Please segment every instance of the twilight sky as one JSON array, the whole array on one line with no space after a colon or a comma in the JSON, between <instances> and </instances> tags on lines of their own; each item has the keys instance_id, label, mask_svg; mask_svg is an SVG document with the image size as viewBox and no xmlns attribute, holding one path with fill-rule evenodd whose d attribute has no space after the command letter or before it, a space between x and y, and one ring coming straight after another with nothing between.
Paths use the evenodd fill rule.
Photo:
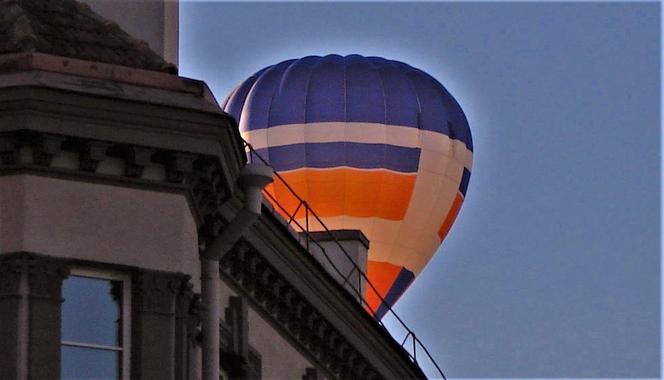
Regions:
<instances>
[{"instance_id":1,"label":"twilight sky","mask_svg":"<svg viewBox=\"0 0 664 380\"><path fill-rule=\"evenodd\" d=\"M456 222L437 255L397 304L396 310L425 343L449 378L598 377L660 377L660 4L652 3L221 3L181 1L180 75L206 80L220 102L233 87L260 68L291 58L332 53L374 55L402 61L432 74L455 96L469 119L475 146L474 166L465 203Z\"/></svg>"}]
</instances>

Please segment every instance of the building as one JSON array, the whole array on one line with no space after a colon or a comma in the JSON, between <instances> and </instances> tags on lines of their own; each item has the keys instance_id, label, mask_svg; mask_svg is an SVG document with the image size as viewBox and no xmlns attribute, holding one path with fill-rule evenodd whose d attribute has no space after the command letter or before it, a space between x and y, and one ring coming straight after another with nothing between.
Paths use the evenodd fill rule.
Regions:
<instances>
[{"instance_id":1,"label":"building","mask_svg":"<svg viewBox=\"0 0 664 380\"><path fill-rule=\"evenodd\" d=\"M260 198L260 192L270 179L269 167L246 163L245 150L234 120L222 112L205 82L179 77L176 66L81 3L70 0L2 0L0 4L0 336L0 379L112 378L117 379L387 379L424 378L424 374L404 350L303 246L300 237ZM360 256L366 243L357 231L337 232ZM162 46L162 55L175 54Z\"/></svg>"}]
</instances>

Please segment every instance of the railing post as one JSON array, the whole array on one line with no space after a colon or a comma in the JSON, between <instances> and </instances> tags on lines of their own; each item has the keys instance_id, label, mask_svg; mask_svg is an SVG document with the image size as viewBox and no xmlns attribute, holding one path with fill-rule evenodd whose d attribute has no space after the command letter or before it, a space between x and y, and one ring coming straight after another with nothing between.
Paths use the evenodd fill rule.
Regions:
<instances>
[{"instance_id":1,"label":"railing post","mask_svg":"<svg viewBox=\"0 0 664 380\"><path fill-rule=\"evenodd\" d=\"M310 233L309 226L309 206L307 202L306 201L302 201L302 202L305 206L305 218L306 238L306 247L307 251L310 251L309 242L309 231Z\"/></svg>"},{"instance_id":2,"label":"railing post","mask_svg":"<svg viewBox=\"0 0 664 380\"><path fill-rule=\"evenodd\" d=\"M416 337L414 333L412 334L413 344L413 357L416 364L417 364L417 352Z\"/></svg>"},{"instance_id":3,"label":"railing post","mask_svg":"<svg viewBox=\"0 0 664 380\"><path fill-rule=\"evenodd\" d=\"M360 295L360 299L363 299L364 296L362 290L362 278L361 273L358 273L358 290Z\"/></svg>"}]
</instances>

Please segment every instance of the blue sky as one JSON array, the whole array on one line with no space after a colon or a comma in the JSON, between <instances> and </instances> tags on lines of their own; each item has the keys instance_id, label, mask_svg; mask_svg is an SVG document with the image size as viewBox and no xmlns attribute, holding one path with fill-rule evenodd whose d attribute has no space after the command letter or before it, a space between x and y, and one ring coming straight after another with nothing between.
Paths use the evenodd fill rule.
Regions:
<instances>
[{"instance_id":1,"label":"blue sky","mask_svg":"<svg viewBox=\"0 0 664 380\"><path fill-rule=\"evenodd\" d=\"M475 160L467 197L456 223L440 251L395 307L441 364L448 377L660 377L660 4L654 3L205 3L181 2L180 75L206 80L220 101L230 89L257 70L286 59L330 53L376 55L405 62L432 74L456 97L469 119L475 143Z\"/></svg>"}]
</instances>

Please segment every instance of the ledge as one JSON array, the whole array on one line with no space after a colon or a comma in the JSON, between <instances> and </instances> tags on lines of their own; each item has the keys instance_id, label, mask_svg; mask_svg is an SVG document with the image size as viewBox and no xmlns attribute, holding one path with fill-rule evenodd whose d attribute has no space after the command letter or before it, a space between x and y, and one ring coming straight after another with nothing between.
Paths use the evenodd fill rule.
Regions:
<instances>
[{"instance_id":1,"label":"ledge","mask_svg":"<svg viewBox=\"0 0 664 380\"><path fill-rule=\"evenodd\" d=\"M338 230L322 231L310 232L309 235L315 240L321 242L337 240L338 241L359 241L367 249L369 249L370 242L361 230L343 229L345 230Z\"/></svg>"}]
</instances>

